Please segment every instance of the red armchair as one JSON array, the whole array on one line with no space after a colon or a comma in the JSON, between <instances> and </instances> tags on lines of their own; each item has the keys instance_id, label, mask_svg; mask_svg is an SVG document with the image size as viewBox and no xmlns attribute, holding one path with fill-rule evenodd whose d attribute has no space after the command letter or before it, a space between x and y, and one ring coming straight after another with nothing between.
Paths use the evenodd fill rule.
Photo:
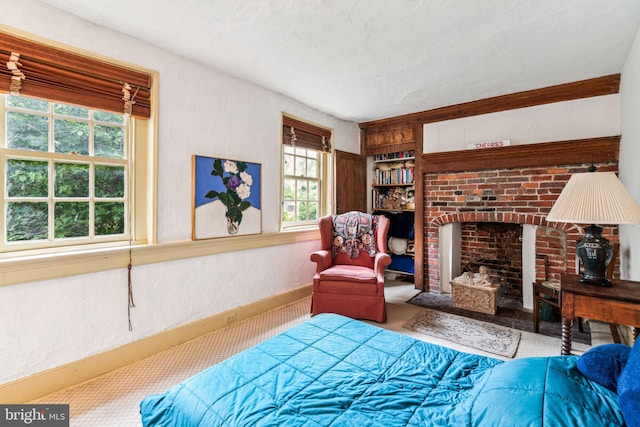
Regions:
<instances>
[{"instance_id":1,"label":"red armchair","mask_svg":"<svg viewBox=\"0 0 640 427\"><path fill-rule=\"evenodd\" d=\"M386 322L386 310L384 294L384 267L391 263L391 259L387 252L387 234L390 222L388 218L354 211L338 215L331 215L320 218L319 223L322 249L311 254L310 260L318 264L313 280L313 289L311 315L327 312L341 314L352 318L373 320L379 322Z\"/></svg>"}]
</instances>

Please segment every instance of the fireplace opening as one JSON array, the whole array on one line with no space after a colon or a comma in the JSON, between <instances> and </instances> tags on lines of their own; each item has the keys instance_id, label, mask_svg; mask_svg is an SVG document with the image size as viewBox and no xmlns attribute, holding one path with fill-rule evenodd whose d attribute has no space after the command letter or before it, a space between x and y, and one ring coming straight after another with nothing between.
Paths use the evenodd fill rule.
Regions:
<instances>
[{"instance_id":1,"label":"fireplace opening","mask_svg":"<svg viewBox=\"0 0 640 427\"><path fill-rule=\"evenodd\" d=\"M500 285L498 293L499 299L510 306L522 307L523 285L522 245L523 236L521 225L512 223L484 222L467 222L460 225L460 268L462 272L470 271L475 273L479 271L480 266L486 266L491 282Z\"/></svg>"},{"instance_id":2,"label":"fireplace opening","mask_svg":"<svg viewBox=\"0 0 640 427\"><path fill-rule=\"evenodd\" d=\"M467 271L477 273L482 265L487 268L490 282L499 285L499 306L507 306L511 309L531 311L533 304L533 283L547 281L559 283L561 275L568 270L568 254L566 244L567 239L566 232L555 228L531 224L527 222L467 221L444 223L439 229L438 239L440 248L438 262L444 293L451 293L450 281Z\"/></svg>"}]
</instances>

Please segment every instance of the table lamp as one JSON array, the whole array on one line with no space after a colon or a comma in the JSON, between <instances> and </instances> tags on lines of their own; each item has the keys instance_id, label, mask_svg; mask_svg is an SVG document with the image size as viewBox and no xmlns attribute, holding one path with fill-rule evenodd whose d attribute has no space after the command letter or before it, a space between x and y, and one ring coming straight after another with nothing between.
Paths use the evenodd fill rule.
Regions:
<instances>
[{"instance_id":1,"label":"table lamp","mask_svg":"<svg viewBox=\"0 0 640 427\"><path fill-rule=\"evenodd\" d=\"M573 174L549 212L546 221L555 222L586 224L593 224L584 228L585 237L576 244L576 253L584 268L584 272L580 282L587 284L603 286L611 286L610 282L606 277L606 269L613 256L613 250L607 239L602 236L602 228L597 225L611 225L640 223L640 208L618 178L614 172L595 172L593 165L588 173Z\"/></svg>"}]
</instances>

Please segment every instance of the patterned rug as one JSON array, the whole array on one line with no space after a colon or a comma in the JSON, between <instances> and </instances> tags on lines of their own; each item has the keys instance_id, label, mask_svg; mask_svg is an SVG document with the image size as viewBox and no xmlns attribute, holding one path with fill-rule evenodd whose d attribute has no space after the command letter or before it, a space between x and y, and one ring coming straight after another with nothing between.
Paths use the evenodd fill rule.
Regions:
<instances>
[{"instance_id":1,"label":"patterned rug","mask_svg":"<svg viewBox=\"0 0 640 427\"><path fill-rule=\"evenodd\" d=\"M452 341L487 352L510 358L515 356L521 336L521 332L513 329L434 310L425 309L423 312L419 313L403 325L404 328L432 336Z\"/></svg>"},{"instance_id":2,"label":"patterned rug","mask_svg":"<svg viewBox=\"0 0 640 427\"><path fill-rule=\"evenodd\" d=\"M421 292L406 302L414 305L440 311L515 329L522 331L533 332L533 322L532 313L522 310L522 302L498 293L496 315L481 313L453 306L451 294L432 292ZM561 321L550 321L540 320L539 325L539 334L559 338L561 337ZM572 327L572 341L591 345L591 335L588 322L584 322L583 331L580 331L577 320Z\"/></svg>"}]
</instances>

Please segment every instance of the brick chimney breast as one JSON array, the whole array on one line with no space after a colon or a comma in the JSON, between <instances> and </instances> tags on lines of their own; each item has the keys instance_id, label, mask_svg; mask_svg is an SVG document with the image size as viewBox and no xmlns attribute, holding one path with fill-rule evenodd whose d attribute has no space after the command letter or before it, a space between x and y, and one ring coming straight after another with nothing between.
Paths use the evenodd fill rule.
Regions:
<instances>
[{"instance_id":1,"label":"brick chimney breast","mask_svg":"<svg viewBox=\"0 0 640 427\"><path fill-rule=\"evenodd\" d=\"M425 288L434 291L442 290L440 281L439 238L439 228L445 224L458 223L502 223L539 226L536 232L536 257L548 257L550 279L558 279L561 273L575 271L575 242L582 237L583 232L581 227L573 224L547 223L546 216L572 174L587 172L591 163L548 167L528 167L489 169L483 170L424 174L424 254ZM617 162L595 163L599 170L617 171ZM606 227L604 236L617 241L618 227ZM543 279L544 269L539 269L536 262L535 279ZM464 254L460 259L467 259Z\"/></svg>"}]
</instances>

